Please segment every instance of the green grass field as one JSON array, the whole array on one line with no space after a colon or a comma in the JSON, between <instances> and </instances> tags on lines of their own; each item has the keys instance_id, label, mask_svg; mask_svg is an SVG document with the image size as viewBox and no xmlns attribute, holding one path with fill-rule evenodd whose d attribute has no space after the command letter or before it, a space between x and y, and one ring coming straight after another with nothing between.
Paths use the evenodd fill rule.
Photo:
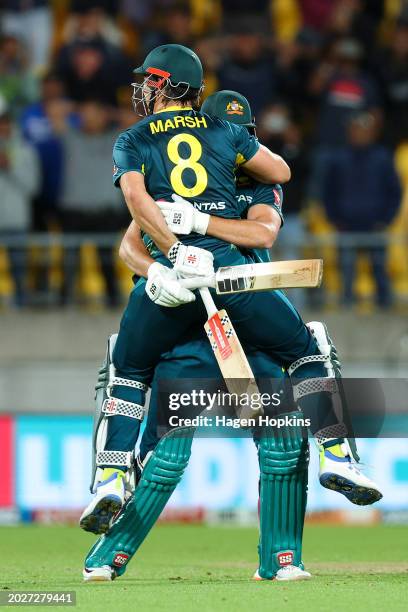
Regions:
<instances>
[{"instance_id":1,"label":"green grass field","mask_svg":"<svg viewBox=\"0 0 408 612\"><path fill-rule=\"evenodd\" d=\"M251 577L257 565L256 550L257 532L250 528L190 526L160 526L155 529L123 577L112 583L83 584L81 576L83 557L94 540L91 536L74 527L25 526L0 528L1 589L28 590L75 590L77 594L77 608L84 610L112 611L135 610L139 612L162 610L227 612L231 611L286 610L310 610L326 612L395 611L408 609L408 528L400 526L348 527L307 526L305 535L304 558L306 566L313 574L313 580L299 583L253 582Z\"/></svg>"}]
</instances>

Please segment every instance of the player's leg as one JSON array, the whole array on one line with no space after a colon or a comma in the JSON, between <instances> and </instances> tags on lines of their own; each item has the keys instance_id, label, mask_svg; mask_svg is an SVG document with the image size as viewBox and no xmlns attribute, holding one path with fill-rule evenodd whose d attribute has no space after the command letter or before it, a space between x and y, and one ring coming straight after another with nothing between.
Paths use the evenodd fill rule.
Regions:
<instances>
[{"instance_id":1,"label":"player's leg","mask_svg":"<svg viewBox=\"0 0 408 612\"><path fill-rule=\"evenodd\" d=\"M104 419L102 421L103 428L99 431L99 437L102 442L96 465L104 470L97 473L99 481L94 484L95 497L81 515L80 524L86 530L101 534L108 528L110 521L123 504L125 492L124 475L133 465L133 454L144 413L146 391L153 377L154 370L163 352L173 347L188 327L190 322L203 315L201 305L188 305L177 308L165 308L155 305L147 296L144 289L145 282L140 280L131 294L128 305L124 313L112 356L112 367L114 374L109 386L109 397L103 404Z\"/></svg>"},{"instance_id":2,"label":"player's leg","mask_svg":"<svg viewBox=\"0 0 408 612\"><path fill-rule=\"evenodd\" d=\"M337 382L333 362L332 343L323 324L313 323L307 326L302 320L299 314L281 291L222 296L222 305L226 307L241 340L251 343L270 355L275 361L286 366L293 382L296 400L303 413L312 420L312 432L320 446L321 455L331 459L330 474L338 474L339 478L335 487L332 479L321 478L322 484L342 493L353 503L360 505L372 504L382 497L375 483L366 478L356 466L349 446L346 441L347 429L344 423L344 406ZM343 481L345 468L349 476L348 482ZM331 449L326 451L326 446Z\"/></svg>"},{"instance_id":3,"label":"player's leg","mask_svg":"<svg viewBox=\"0 0 408 612\"><path fill-rule=\"evenodd\" d=\"M303 530L307 496L307 474L309 459L309 452L306 428L297 425L288 429L281 430L268 427L254 431L254 440L258 448L260 472L260 522L259 567L253 579L296 580L310 578L310 574L304 570L302 559L302 548ZM279 416L286 414L293 418L303 419L303 415L296 407L292 397L288 395L289 377L282 369L263 353L258 352L249 357L251 366L258 376L264 378L273 375L275 387L283 389L283 401L279 409ZM265 416L271 414L271 408L265 408Z\"/></svg>"},{"instance_id":4,"label":"player's leg","mask_svg":"<svg viewBox=\"0 0 408 612\"><path fill-rule=\"evenodd\" d=\"M267 579L288 580L302 580L312 577L304 569L302 561L302 550L303 530L307 496L307 475L309 456L307 434L304 428L297 426L282 430L269 428L264 429L259 439L258 446L260 473L260 523L259 568L253 578L260 580ZM292 418L300 418L303 414L297 411L288 414Z\"/></svg>"},{"instance_id":5,"label":"player's leg","mask_svg":"<svg viewBox=\"0 0 408 612\"><path fill-rule=\"evenodd\" d=\"M92 462L92 480L90 488L91 492L95 494L89 505L85 509L80 518L80 525L84 530L96 533L105 533L109 527L112 516L118 512L122 506L126 496L133 492L135 484L134 455L134 450L125 451L115 448L106 449L109 420L118 411L126 410L132 422L124 434L131 435L137 435L144 413L139 405L123 402L123 407L111 395L111 389L118 380L112 357L118 334L113 334L108 339L106 355L98 374L98 379L95 389L95 409L93 435ZM123 384L133 384L133 381L122 380ZM127 471L123 470L123 466L128 467Z\"/></svg>"},{"instance_id":6,"label":"player's leg","mask_svg":"<svg viewBox=\"0 0 408 612\"><path fill-rule=\"evenodd\" d=\"M355 505L370 505L380 500L382 496L377 484L368 478L358 467L359 459L355 440L351 438L344 438L343 424L349 433L351 429L351 422L341 376L341 363L338 357L337 351L328 333L327 327L322 322L314 321L307 324L315 339L321 354L326 356L325 366L332 385L331 392L333 404L342 422L322 429L316 433L320 459L319 466L319 479L322 486L341 493ZM297 400L305 398L314 392L310 385L324 384L324 381L300 381L295 379L294 394ZM301 359L297 364L293 364L290 369L291 376L295 375L296 370L301 367Z\"/></svg>"},{"instance_id":7,"label":"player's leg","mask_svg":"<svg viewBox=\"0 0 408 612\"><path fill-rule=\"evenodd\" d=\"M199 339L178 347L169 355L170 359L162 361L156 370L152 390L151 406L149 412L147 427L150 431L149 439L145 444L145 449L152 451L151 445L156 435L154 424L156 420L156 411L150 412L159 402L158 397L160 378L174 378L187 377L193 382L195 378L215 378L219 375L216 363L207 343ZM135 523L140 519L128 502L122 514L126 516L126 521L120 517L119 526L115 528L115 538L109 539L110 533L104 538L102 548L98 545L103 540L99 540L87 556L84 577L85 581L111 580L116 576L124 573L128 563L140 545L139 538L130 539L126 531L139 528ZM249 349L248 356L254 372L262 379L270 378L277 379L275 385L284 379L284 373L281 367L275 364L266 356ZM293 528L293 523L283 523L280 532L265 536L261 533L261 546L266 536L265 545L265 550L272 545L279 551L283 542L291 541L291 536ZM299 579L299 574L303 577L308 576L300 566L295 566L297 559L293 561L292 568L280 573L281 579ZM264 496L264 519L265 531L272 522L272 518L268 521L266 516L273 505L266 505L266 496ZM295 533L302 535L304 513L295 518L300 522ZM301 542L298 537L296 543L299 559L301 555ZM147 468L156 452L153 448L153 454L147 457ZM283 495L287 496L287 492L284 487ZM286 496L282 503L286 506ZM139 491L137 487L135 499Z\"/></svg>"},{"instance_id":8,"label":"player's leg","mask_svg":"<svg viewBox=\"0 0 408 612\"><path fill-rule=\"evenodd\" d=\"M90 580L97 579L101 570L107 573L111 572L111 580L115 575L116 569L123 569L129 560L136 552L154 525L181 478L189 460L193 435L193 429L180 428L171 431L162 438L147 462L137 486L134 495L125 506L119 516L107 534L99 539L88 555L85 561L84 580ZM98 572L93 572L96 567Z\"/></svg>"},{"instance_id":9,"label":"player's leg","mask_svg":"<svg viewBox=\"0 0 408 612\"><path fill-rule=\"evenodd\" d=\"M145 431L142 437L140 448L138 486L135 492L134 504L141 490L139 486L142 473L147 474L146 470L152 460L157 461L156 448L161 438L158 427L158 407L160 403L161 381L187 379L193 384L195 378L204 378L218 380L219 374L218 367L208 343L203 337L203 332L199 332L192 340L181 344L168 353L163 355L162 359L156 369L152 384L150 402ZM128 502L119 516L120 520L119 527L115 527L115 538L106 541L103 550L97 559L93 557L93 550L98 549L99 539L88 555L85 563L87 568L84 572L84 579L88 581L110 580L124 572L128 563L140 545L144 538L143 534L129 541L127 531L134 531L139 529L138 520L153 527L150 515L145 516L143 507L139 514L134 511L133 500ZM163 495L158 495L154 487L150 487L152 502L163 509L169 496ZM119 550L117 542L127 542L125 550ZM174 488L178 481L175 477L173 481ZM142 488L143 495L147 492ZM189 435L193 435L192 429Z\"/></svg>"},{"instance_id":10,"label":"player's leg","mask_svg":"<svg viewBox=\"0 0 408 612\"><path fill-rule=\"evenodd\" d=\"M173 349L190 328L202 321L204 310L200 302L183 305L176 308L167 308L158 306L151 301L145 292L145 282L142 278L131 293L129 303L122 318L119 332L113 356L113 360L117 375L119 378L134 380L148 386L153 378L154 370L160 360L163 353ZM134 401L144 406L145 394L143 390L136 387L130 388L117 383L112 390L115 398L125 401ZM108 434L114 437L115 433L113 426Z\"/></svg>"}]
</instances>

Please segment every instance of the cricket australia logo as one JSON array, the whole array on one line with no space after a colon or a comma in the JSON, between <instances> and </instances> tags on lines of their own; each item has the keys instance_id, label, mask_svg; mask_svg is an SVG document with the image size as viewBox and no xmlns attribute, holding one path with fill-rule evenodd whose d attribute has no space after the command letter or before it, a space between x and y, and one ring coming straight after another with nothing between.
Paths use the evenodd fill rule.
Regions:
<instances>
[{"instance_id":1,"label":"cricket australia logo","mask_svg":"<svg viewBox=\"0 0 408 612\"><path fill-rule=\"evenodd\" d=\"M235 115L233 114L239 115L243 115L244 113L244 107L236 100L232 100L234 101L229 102L226 107L226 113L229 115Z\"/></svg>"}]
</instances>

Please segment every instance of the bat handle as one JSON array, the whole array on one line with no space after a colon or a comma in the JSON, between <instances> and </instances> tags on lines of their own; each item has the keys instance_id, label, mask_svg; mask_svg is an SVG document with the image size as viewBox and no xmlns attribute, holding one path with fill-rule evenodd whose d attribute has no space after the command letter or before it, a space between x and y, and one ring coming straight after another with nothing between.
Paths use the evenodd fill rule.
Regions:
<instances>
[{"instance_id":1,"label":"bat handle","mask_svg":"<svg viewBox=\"0 0 408 612\"><path fill-rule=\"evenodd\" d=\"M217 308L212 297L208 288L209 287L204 287L199 289L200 294L205 307L209 318L210 318L218 312Z\"/></svg>"},{"instance_id":2,"label":"bat handle","mask_svg":"<svg viewBox=\"0 0 408 612\"><path fill-rule=\"evenodd\" d=\"M205 287L215 287L215 275L205 277L201 277L183 278L179 280L180 284L185 288L193 290Z\"/></svg>"}]
</instances>

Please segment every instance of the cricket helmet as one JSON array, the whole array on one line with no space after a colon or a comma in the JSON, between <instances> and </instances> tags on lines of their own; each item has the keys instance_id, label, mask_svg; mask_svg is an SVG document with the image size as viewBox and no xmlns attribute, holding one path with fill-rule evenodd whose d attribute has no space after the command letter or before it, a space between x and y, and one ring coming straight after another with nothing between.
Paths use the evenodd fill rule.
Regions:
<instances>
[{"instance_id":1,"label":"cricket helmet","mask_svg":"<svg viewBox=\"0 0 408 612\"><path fill-rule=\"evenodd\" d=\"M142 65L136 68L133 72L144 77L142 83L132 83L133 91L132 99L136 113L141 103L145 115L152 113L155 99L159 93L170 99L176 100L182 98L191 88L200 91L203 87L203 69L200 59L194 51L182 45L176 44L167 44L154 48L146 57ZM164 94L164 88L166 88L166 94ZM170 92L174 89L174 95Z\"/></svg>"},{"instance_id":2,"label":"cricket helmet","mask_svg":"<svg viewBox=\"0 0 408 612\"><path fill-rule=\"evenodd\" d=\"M245 96L235 91L227 90L221 90L209 96L203 103L201 108L201 112L223 119L235 124L241 125L245 127L254 129L256 127L255 120L252 115L251 108L249 103Z\"/></svg>"}]
</instances>

